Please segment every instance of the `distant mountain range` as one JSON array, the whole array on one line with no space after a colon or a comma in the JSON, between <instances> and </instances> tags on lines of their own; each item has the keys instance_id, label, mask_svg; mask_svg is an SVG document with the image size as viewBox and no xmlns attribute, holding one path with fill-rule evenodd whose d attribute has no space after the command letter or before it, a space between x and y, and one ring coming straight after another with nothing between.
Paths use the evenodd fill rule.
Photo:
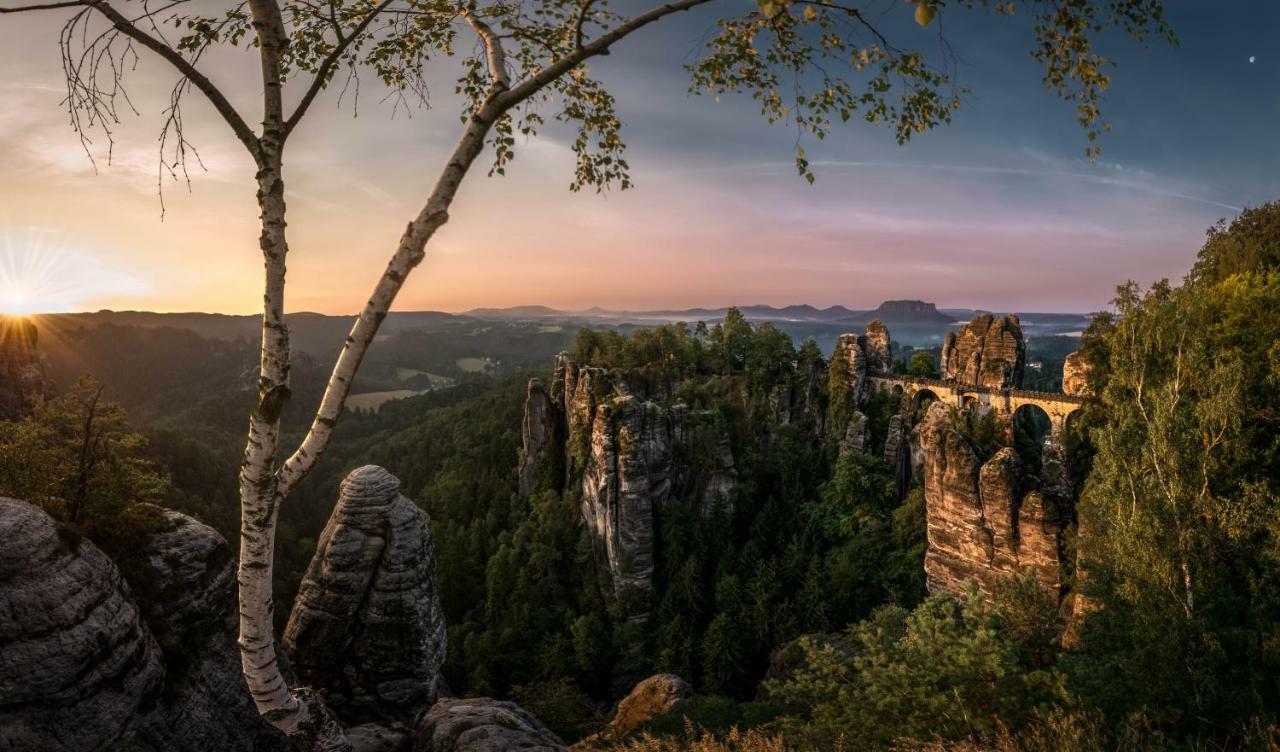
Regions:
<instances>
[{"instance_id":1,"label":"distant mountain range","mask_svg":"<svg viewBox=\"0 0 1280 752\"><path fill-rule=\"evenodd\" d=\"M853 310L841 305L819 308L806 304L777 307L766 305L745 305L737 307L748 319L779 321L848 323L853 324L865 323L877 318L902 322L944 324L955 322L958 318L941 313L934 304L916 300L894 300L884 302L875 310ZM478 308L467 311L463 315L486 319L509 320L586 320L601 319L633 321L661 320L666 321L690 321L723 319L729 307L706 308L627 310L610 310L598 307L575 311L560 310L540 305L527 305L502 308Z\"/></svg>"},{"instance_id":2,"label":"distant mountain range","mask_svg":"<svg viewBox=\"0 0 1280 752\"><path fill-rule=\"evenodd\" d=\"M840 333L862 330L873 319L884 321L897 343L915 346L939 346L947 331L986 311L974 309L938 309L935 304L917 300L889 300L870 310L856 310L840 305L821 308L805 304L783 306L747 305L738 307L747 318L757 322L770 322L799 341L812 338L828 350ZM614 328L625 332L637 327L676 322L722 321L729 307L637 310L610 310L598 307L568 312L537 304L501 308L478 308L459 314L432 311L392 312L382 326L379 340L413 332L442 332L470 330L487 322L523 325ZM202 313L164 313L106 310L92 313L60 314L37 317L55 328L81 329L107 325L190 330L203 337L223 340L256 339L260 334L260 320L257 316ZM300 312L286 315L294 347L326 359L333 356L356 317ZM1020 313L1025 335L1032 337L1076 334L1088 324L1086 315L1074 313Z\"/></svg>"}]
</instances>

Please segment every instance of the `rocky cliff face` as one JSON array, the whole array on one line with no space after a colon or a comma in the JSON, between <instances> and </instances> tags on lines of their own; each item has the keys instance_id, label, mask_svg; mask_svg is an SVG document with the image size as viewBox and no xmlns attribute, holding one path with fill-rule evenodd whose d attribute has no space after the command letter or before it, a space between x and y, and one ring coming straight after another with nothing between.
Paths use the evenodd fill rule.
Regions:
<instances>
[{"instance_id":1,"label":"rocky cliff face","mask_svg":"<svg viewBox=\"0 0 1280 752\"><path fill-rule=\"evenodd\" d=\"M892 346L889 331L882 321L877 319L870 322L866 328L865 343L867 366L870 371L886 373L891 372L893 367Z\"/></svg>"},{"instance_id":2,"label":"rocky cliff face","mask_svg":"<svg viewBox=\"0 0 1280 752\"><path fill-rule=\"evenodd\" d=\"M44 395L44 380L38 354L38 332L35 324L26 319L0 316L0 420L19 420L28 413L34 403Z\"/></svg>"},{"instance_id":3,"label":"rocky cliff face","mask_svg":"<svg viewBox=\"0 0 1280 752\"><path fill-rule=\"evenodd\" d=\"M1062 538L1064 518L1056 501L1037 490L1038 480L1028 477L1016 453L1006 446L983 463L967 440L952 427L949 407L935 402L918 428L922 449L928 543L925 566L930 592L962 592L965 581L972 580L983 593L991 594L1001 578L1014 574L1031 574L1047 588L1059 593L1063 581Z\"/></svg>"},{"instance_id":4,"label":"rocky cliff face","mask_svg":"<svg viewBox=\"0 0 1280 752\"><path fill-rule=\"evenodd\" d=\"M259 719L240 675L239 656L234 644L234 601L229 587L232 580L226 543L215 531L183 515L168 513L169 529L146 537L126 568L129 579L94 544L64 530L39 508L21 501L0 498L0 636L0 749L32 751L125 749L185 752L212 749L285 750L286 740Z\"/></svg>"},{"instance_id":5,"label":"rocky cliff face","mask_svg":"<svg viewBox=\"0 0 1280 752\"><path fill-rule=\"evenodd\" d=\"M560 447L563 441L562 436L565 426L555 402L540 379L532 379L528 385L523 419L521 461L518 484L521 496L528 496L541 487L557 486L563 470L560 466Z\"/></svg>"},{"instance_id":6,"label":"rocky cliff face","mask_svg":"<svg viewBox=\"0 0 1280 752\"><path fill-rule=\"evenodd\" d=\"M1021 386L1025 365L1025 345L1019 320L1014 315L996 318L989 314L981 314L961 328L959 333L948 331L941 354L941 370L944 378L997 389Z\"/></svg>"},{"instance_id":7,"label":"rocky cliff face","mask_svg":"<svg viewBox=\"0 0 1280 752\"><path fill-rule=\"evenodd\" d=\"M730 439L710 415L693 411L674 399L675 385L651 381L636 374L575 364L565 353L557 357L550 388L543 389L539 380L530 381L523 424L520 489L525 496L542 489L564 491L578 500L583 520L598 542L615 589L649 589L653 572L655 513L674 498L695 505L705 514L719 506L732 514L738 478ZM805 389L779 396L787 405L774 408L781 415L807 414L820 406L819 395ZM820 386L819 375L809 379Z\"/></svg>"},{"instance_id":8,"label":"rocky cliff face","mask_svg":"<svg viewBox=\"0 0 1280 752\"><path fill-rule=\"evenodd\" d=\"M672 489L673 434L670 414L655 404L624 395L599 406L591 432L589 457L582 482L581 514L588 528L603 545L606 562L616 590L649 588L653 572L654 554L654 509L668 502Z\"/></svg>"},{"instance_id":9,"label":"rocky cliff face","mask_svg":"<svg viewBox=\"0 0 1280 752\"><path fill-rule=\"evenodd\" d=\"M1087 396L1089 389L1088 381L1090 366L1083 353L1077 351L1070 354L1064 359L1062 389L1064 394L1076 396Z\"/></svg>"},{"instance_id":10,"label":"rocky cliff face","mask_svg":"<svg viewBox=\"0 0 1280 752\"><path fill-rule=\"evenodd\" d=\"M300 587L283 638L283 646L300 678L308 685L325 690L327 701L344 720L407 717L436 701L442 685L440 670L445 654L445 627L435 571L435 554L426 514L399 492L399 480L382 468L368 465L351 473L342 484L341 494Z\"/></svg>"}]
</instances>

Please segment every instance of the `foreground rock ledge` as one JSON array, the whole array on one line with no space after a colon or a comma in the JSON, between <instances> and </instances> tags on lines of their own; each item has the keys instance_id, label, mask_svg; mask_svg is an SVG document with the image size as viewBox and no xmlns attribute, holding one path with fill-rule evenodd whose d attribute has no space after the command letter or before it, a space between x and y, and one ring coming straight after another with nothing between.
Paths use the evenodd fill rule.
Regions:
<instances>
[{"instance_id":1,"label":"foreground rock ledge","mask_svg":"<svg viewBox=\"0 0 1280 752\"><path fill-rule=\"evenodd\" d=\"M414 752L504 752L508 750L522 750L528 752L562 752L567 749L562 740L542 724L537 718L514 703L486 698L440 699L423 717L415 736Z\"/></svg>"}]
</instances>

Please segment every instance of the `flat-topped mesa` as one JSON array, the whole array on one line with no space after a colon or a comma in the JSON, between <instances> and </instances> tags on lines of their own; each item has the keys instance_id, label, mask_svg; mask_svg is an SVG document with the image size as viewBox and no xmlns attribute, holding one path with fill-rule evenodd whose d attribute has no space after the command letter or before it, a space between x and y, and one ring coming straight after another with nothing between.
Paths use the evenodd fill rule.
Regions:
<instances>
[{"instance_id":1,"label":"flat-topped mesa","mask_svg":"<svg viewBox=\"0 0 1280 752\"><path fill-rule=\"evenodd\" d=\"M997 318L988 313L977 316L959 330L947 332L941 354L941 370L944 378L968 384L998 389L1021 387L1025 366L1026 349L1020 322L1015 314Z\"/></svg>"},{"instance_id":2,"label":"flat-topped mesa","mask_svg":"<svg viewBox=\"0 0 1280 752\"><path fill-rule=\"evenodd\" d=\"M19 420L29 413L34 403L44 396L45 384L38 353L38 331L36 325L29 320L19 317L0 316L0 420Z\"/></svg>"},{"instance_id":3,"label":"flat-topped mesa","mask_svg":"<svg viewBox=\"0 0 1280 752\"><path fill-rule=\"evenodd\" d=\"M410 717L436 700L443 686L440 669L445 657L446 639L428 516L400 492L399 480L383 468L368 465L352 472L342 483L341 492L302 582L283 637L283 645L295 670L307 685L325 690L327 702L345 719Z\"/></svg>"}]
</instances>

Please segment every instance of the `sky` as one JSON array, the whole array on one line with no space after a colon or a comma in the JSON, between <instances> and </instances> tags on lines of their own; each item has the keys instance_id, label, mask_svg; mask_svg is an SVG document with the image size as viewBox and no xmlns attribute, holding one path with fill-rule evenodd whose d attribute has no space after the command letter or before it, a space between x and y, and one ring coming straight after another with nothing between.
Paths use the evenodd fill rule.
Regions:
<instances>
[{"instance_id":1,"label":"sky","mask_svg":"<svg viewBox=\"0 0 1280 752\"><path fill-rule=\"evenodd\" d=\"M394 309L462 311L473 307L542 304L564 309L634 309L759 304L873 307L884 299L919 298L947 306L1019 311L1094 311L1106 305L1120 282L1180 278L1190 267L1208 226L1280 194L1280 4L1269 0L1167 0L1168 14L1180 41L1177 47L1107 35L1101 50L1117 61L1102 109L1111 125L1096 163L1082 158L1086 141L1070 107L1043 90L1026 23L943 9L940 19L961 60L958 79L971 90L952 124L897 146L890 132L853 121L805 149L818 178L811 186L795 174L793 129L766 124L749 98L690 96L686 71L717 12L744 0L718 0L707 9L643 30L592 65L616 96L636 188L623 192L571 193L570 135L556 128L518 147L506 177L487 177L483 162L473 171ZM125 309L251 313L261 306L261 269L252 162L210 108L193 96L186 107L187 128L205 167L192 166L189 186L159 174L156 138L173 73L145 54L126 80L137 114L122 113L109 159L101 132L86 152L69 126L56 39L65 12L0 17L0 300L23 311ZM357 104L327 92L289 142L286 160L290 243L288 309L335 313L359 311L408 221L417 213L458 134L458 102L450 96L454 62L444 61L431 109L396 112L367 78ZM207 56L202 67L249 114L259 91L251 56L229 51ZM918 29L902 1L870 0L900 46L937 47L937 27Z\"/></svg>"}]
</instances>

